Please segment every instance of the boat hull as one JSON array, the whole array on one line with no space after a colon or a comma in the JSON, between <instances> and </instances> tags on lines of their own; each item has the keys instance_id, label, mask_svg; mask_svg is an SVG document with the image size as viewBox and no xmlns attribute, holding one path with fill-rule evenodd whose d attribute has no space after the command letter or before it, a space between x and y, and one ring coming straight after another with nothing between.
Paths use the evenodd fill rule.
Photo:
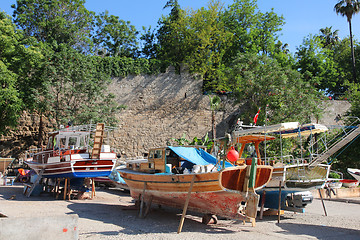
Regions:
<instances>
[{"instance_id":1,"label":"boat hull","mask_svg":"<svg viewBox=\"0 0 360 240\"><path fill-rule=\"evenodd\" d=\"M273 174L270 181L266 186L268 188L279 188L280 182L281 180L281 186L288 190L311 189L315 188L319 188L323 186L327 180L330 169L330 165L320 164L314 167L309 167L308 164L295 164L291 165L287 165L279 167L274 166Z\"/></svg>"},{"instance_id":2,"label":"boat hull","mask_svg":"<svg viewBox=\"0 0 360 240\"><path fill-rule=\"evenodd\" d=\"M10 164L15 159L11 158L0 158L0 172L3 174L5 174L5 172Z\"/></svg>"},{"instance_id":3,"label":"boat hull","mask_svg":"<svg viewBox=\"0 0 360 240\"><path fill-rule=\"evenodd\" d=\"M357 180L360 181L360 170L358 169L348 168L347 170L349 174Z\"/></svg>"},{"instance_id":4,"label":"boat hull","mask_svg":"<svg viewBox=\"0 0 360 240\"><path fill-rule=\"evenodd\" d=\"M26 161L27 165L34 170L39 174L42 169L43 171L42 176L46 178L92 178L106 176L110 175L114 165L116 161L115 159L111 159L105 160L106 159L95 160L90 159L86 160L73 161L75 160L55 163L50 163L44 164L31 161Z\"/></svg>"},{"instance_id":5,"label":"boat hull","mask_svg":"<svg viewBox=\"0 0 360 240\"><path fill-rule=\"evenodd\" d=\"M243 191L246 177L246 166L239 166L225 169L219 172L215 172L191 174L149 174L127 169L118 169L120 174L130 188L131 196L138 202L142 194L144 194L145 201L150 201L162 205L179 208L183 207L194 176L195 176L192 190L189 201L188 208L194 211L208 214L212 214L235 219L246 219L245 208L245 203L254 195L256 200L258 196L253 192L249 192ZM266 166L258 167L256 172L257 178L255 184L255 188L260 188L266 184L270 179L273 168ZM256 208L258 203L254 203ZM252 218L257 216L248 216Z\"/></svg>"}]
</instances>

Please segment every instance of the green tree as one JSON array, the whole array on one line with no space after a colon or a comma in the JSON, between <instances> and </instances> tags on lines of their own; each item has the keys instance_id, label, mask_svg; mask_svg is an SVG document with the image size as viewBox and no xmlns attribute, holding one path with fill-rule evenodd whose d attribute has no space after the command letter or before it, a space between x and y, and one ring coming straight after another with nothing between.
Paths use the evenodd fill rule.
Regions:
<instances>
[{"instance_id":1,"label":"green tree","mask_svg":"<svg viewBox=\"0 0 360 240\"><path fill-rule=\"evenodd\" d=\"M156 30L157 29L151 29L151 27L147 28L143 27L143 33L140 37L140 41L141 39L143 42L141 52L142 56L143 56L149 59L156 59L159 51L159 44L157 43Z\"/></svg>"},{"instance_id":2,"label":"green tree","mask_svg":"<svg viewBox=\"0 0 360 240\"><path fill-rule=\"evenodd\" d=\"M22 31L16 29L16 27L11 21L9 17L2 12L0 12L0 69L1 67L0 76L1 87L0 100L1 109L0 126L0 133L4 133L6 127L15 127L17 123L17 120L22 110L27 109L33 109L36 104L36 93L42 86L41 81L36 77L43 58L39 48L34 45L35 42L30 39L24 37Z\"/></svg>"},{"instance_id":3,"label":"green tree","mask_svg":"<svg viewBox=\"0 0 360 240\"><path fill-rule=\"evenodd\" d=\"M178 72L180 71L180 66L184 59L186 55L183 47L183 38L179 32L174 29L174 24L182 18L183 12L177 0L169 0L164 7L164 9L171 8L170 14L167 16L163 16L158 22L159 28L156 34L157 42L157 47L155 47L157 50L157 59L168 62L175 67Z\"/></svg>"},{"instance_id":4,"label":"green tree","mask_svg":"<svg viewBox=\"0 0 360 240\"><path fill-rule=\"evenodd\" d=\"M138 48L137 36L138 32L136 30L135 26L131 25L129 21L120 20L118 16L109 15L107 10L106 12L100 14L95 17L95 31L93 35L93 39L96 51L99 55L127 57L135 58L137 55L137 46Z\"/></svg>"},{"instance_id":5,"label":"green tree","mask_svg":"<svg viewBox=\"0 0 360 240\"><path fill-rule=\"evenodd\" d=\"M235 0L233 4L226 9L223 15L223 20L227 30L231 32L234 36L233 41L226 55L227 63L231 63L233 59L237 57L238 53L242 53L246 52L253 53L258 53L270 55L275 53L273 52L279 48L274 47L278 41L278 34L281 30L281 26L284 25L284 19L272 11L264 13L260 12L257 5L257 0Z\"/></svg>"},{"instance_id":6,"label":"green tree","mask_svg":"<svg viewBox=\"0 0 360 240\"><path fill-rule=\"evenodd\" d=\"M23 29L26 36L33 36L39 41L50 44L55 47L59 44L64 43L83 50L88 47L89 41L88 36L90 32L94 13L88 11L84 6L85 0L60 0L56 1L40 0L17 0L16 4L12 5L14 9L14 21L19 28Z\"/></svg>"},{"instance_id":7,"label":"green tree","mask_svg":"<svg viewBox=\"0 0 360 240\"><path fill-rule=\"evenodd\" d=\"M104 121L108 124L112 124L116 122L115 117L116 112L120 109L114 101L114 95L107 93L107 85L110 80L109 76L97 71L91 56L87 56L80 53L64 44L60 44L57 52L53 52L49 51L46 57L47 63L43 72L43 77L49 79L47 95L44 99L49 107L49 112L54 118L58 126L72 120L74 124L80 124L92 122Z\"/></svg>"},{"instance_id":8,"label":"green tree","mask_svg":"<svg viewBox=\"0 0 360 240\"><path fill-rule=\"evenodd\" d=\"M19 94L16 88L16 75L7 69L7 68L3 61L0 60L0 82L1 86L0 93L0 133L1 135L5 133L7 127L14 127L17 125L17 121L22 108L22 102L20 98L19 99ZM0 29L2 23L0 19Z\"/></svg>"},{"instance_id":9,"label":"green tree","mask_svg":"<svg viewBox=\"0 0 360 240\"><path fill-rule=\"evenodd\" d=\"M231 44L232 34L225 30L224 24L221 20L222 5L217 1L211 1L209 4L207 9L203 8L196 10L191 10L184 12L184 16L178 21L173 26L179 38L183 39L183 49L185 53L184 62L191 72L196 72L208 79L218 79L219 75L219 71L223 66L223 57L228 46Z\"/></svg>"},{"instance_id":10,"label":"green tree","mask_svg":"<svg viewBox=\"0 0 360 240\"><path fill-rule=\"evenodd\" d=\"M272 123L277 123L285 121L290 121L309 122L312 117L319 117L321 112L319 108L319 92L308 82L303 80L301 76L297 71L293 70L289 67L282 67L274 60L264 55L260 56L255 54L244 53L238 55L233 64L228 70L227 79L229 85L237 101L245 106L243 113L240 117L245 122L252 122L252 119L259 108L263 109L267 109L269 122ZM260 126L265 120L265 114L260 114L258 120Z\"/></svg>"},{"instance_id":11,"label":"green tree","mask_svg":"<svg viewBox=\"0 0 360 240\"><path fill-rule=\"evenodd\" d=\"M360 2L357 0L340 0L334 7L334 9L336 13L341 15L342 16L346 16L349 26L350 35L352 63L353 69L353 81L356 82L356 76L355 57L353 43L352 29L352 25L351 20L352 22L352 16L360 12Z\"/></svg>"},{"instance_id":12,"label":"green tree","mask_svg":"<svg viewBox=\"0 0 360 240\"><path fill-rule=\"evenodd\" d=\"M325 47L330 48L330 49L336 44L340 41L340 39L338 35L339 30L332 31L332 27L326 27L320 29L320 38L322 42L324 48Z\"/></svg>"},{"instance_id":13,"label":"green tree","mask_svg":"<svg viewBox=\"0 0 360 240\"><path fill-rule=\"evenodd\" d=\"M352 58L351 57L350 39L349 37L340 41L335 45L332 47L334 60L337 64L337 70L339 74L338 79L339 85L341 82L341 85L338 90L337 92L343 95L348 91L349 87L349 83L352 82L353 76L352 70L353 70L351 61L348 60ZM360 49L359 45L355 40L354 42L354 46L355 54L360 54ZM360 69L356 69L357 75L358 76L360 76ZM360 59L356 60L359 61Z\"/></svg>"},{"instance_id":14,"label":"green tree","mask_svg":"<svg viewBox=\"0 0 360 240\"><path fill-rule=\"evenodd\" d=\"M344 84L343 80L340 78L341 74L341 69L339 69L339 64L335 61L334 56L334 51L328 48L325 48L323 44L323 38L315 35L315 36L310 35L304 39L303 44L298 47L295 54L296 64L295 63L296 68L304 77L307 82L318 89L328 94L333 95L345 92Z\"/></svg>"}]
</instances>

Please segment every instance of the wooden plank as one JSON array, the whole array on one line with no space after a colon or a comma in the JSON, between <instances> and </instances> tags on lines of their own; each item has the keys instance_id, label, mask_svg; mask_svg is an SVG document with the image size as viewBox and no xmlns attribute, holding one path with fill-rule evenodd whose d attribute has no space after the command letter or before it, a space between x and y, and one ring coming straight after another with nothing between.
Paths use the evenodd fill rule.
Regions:
<instances>
[{"instance_id":1,"label":"wooden plank","mask_svg":"<svg viewBox=\"0 0 360 240\"><path fill-rule=\"evenodd\" d=\"M185 203L183 210L182 216L180 222L177 233L179 234L182 230L183 225L185 216L187 211L187 209L191 195L191 194L193 187L194 182L196 177L196 175L193 175L193 176L189 189Z\"/></svg>"},{"instance_id":2,"label":"wooden plank","mask_svg":"<svg viewBox=\"0 0 360 240\"><path fill-rule=\"evenodd\" d=\"M144 202L146 187L146 182L144 182L143 189L140 199L140 205L139 216L140 218L144 218L145 214L144 213L143 206L144 208Z\"/></svg>"}]
</instances>

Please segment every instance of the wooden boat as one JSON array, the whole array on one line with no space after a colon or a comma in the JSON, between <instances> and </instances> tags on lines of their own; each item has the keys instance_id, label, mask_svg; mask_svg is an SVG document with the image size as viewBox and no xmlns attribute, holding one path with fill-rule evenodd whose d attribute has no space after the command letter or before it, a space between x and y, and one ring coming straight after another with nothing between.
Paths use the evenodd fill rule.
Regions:
<instances>
[{"instance_id":1,"label":"wooden boat","mask_svg":"<svg viewBox=\"0 0 360 240\"><path fill-rule=\"evenodd\" d=\"M194 211L207 214L212 214L230 218L244 220L256 217L259 196L253 190L261 188L270 180L272 170L271 166L256 166L255 160L253 166L240 166L230 167L228 163L226 168L222 169L215 158L202 149L198 149L193 147L170 147L151 149L147 160L134 160L128 161L126 169L119 169L118 171L130 189L131 195L136 201L140 201L144 198L144 202L154 202L158 204L179 208L183 207L186 200L188 197L188 208Z\"/></svg>"},{"instance_id":2,"label":"wooden boat","mask_svg":"<svg viewBox=\"0 0 360 240\"><path fill-rule=\"evenodd\" d=\"M0 173L3 173L1 174L5 175L5 173L10 164L16 159L13 158L0 158Z\"/></svg>"},{"instance_id":3,"label":"wooden boat","mask_svg":"<svg viewBox=\"0 0 360 240\"><path fill-rule=\"evenodd\" d=\"M245 160L241 158L246 145L254 145L255 149L254 153L259 160L259 164L263 164L270 165L274 167L271 179L266 186L268 188L279 188L279 183L283 187L289 190L301 190L320 187L324 185L328 177L330 169L330 165L326 164L319 164L313 167L309 167L309 160L305 159L304 157L295 159L292 155L284 156L281 152L281 156L266 156L262 158L259 147L260 143L274 140L276 135L281 137L279 138L298 137L303 137L322 132L327 131L327 127L320 124L309 124L301 125L297 122L290 122L262 127L249 126L241 125L240 128L233 132L231 138L232 145L242 144L239 154L240 158L237 163L240 164L248 164ZM279 149L283 149L281 145Z\"/></svg>"},{"instance_id":4,"label":"wooden boat","mask_svg":"<svg viewBox=\"0 0 360 240\"><path fill-rule=\"evenodd\" d=\"M104 132L106 131L104 123L95 125L85 125L66 128L50 133L49 136L47 146L45 149L40 149L30 150L26 156L25 163L31 168L35 170L37 174L41 174L45 178L92 178L110 175L111 171L112 171L117 159L116 153L111 151L109 145L103 145ZM94 145L92 149L89 144L91 133L94 133Z\"/></svg>"}]
</instances>

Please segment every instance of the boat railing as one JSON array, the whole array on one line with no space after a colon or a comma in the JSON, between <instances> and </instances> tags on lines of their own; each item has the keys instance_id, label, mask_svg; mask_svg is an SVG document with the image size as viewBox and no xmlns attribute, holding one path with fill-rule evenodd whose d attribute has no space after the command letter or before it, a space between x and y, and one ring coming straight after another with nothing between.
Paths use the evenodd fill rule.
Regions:
<instances>
[{"instance_id":1,"label":"boat railing","mask_svg":"<svg viewBox=\"0 0 360 240\"><path fill-rule=\"evenodd\" d=\"M268 165L273 165L278 163L285 164L290 164L295 161L295 159L293 155L283 155L285 156L280 156L266 157L266 159L265 163Z\"/></svg>"},{"instance_id":2,"label":"boat railing","mask_svg":"<svg viewBox=\"0 0 360 240\"><path fill-rule=\"evenodd\" d=\"M91 132L95 132L97 124L88 124L84 125L79 125L67 127L66 128L62 127L59 131L80 131ZM104 130L105 132L109 132L113 131L118 127L106 126L105 126Z\"/></svg>"},{"instance_id":3,"label":"boat railing","mask_svg":"<svg viewBox=\"0 0 360 240\"><path fill-rule=\"evenodd\" d=\"M46 152L50 152L53 150L45 150L45 152L43 148L30 148L30 149L26 151L26 154L31 157L36 154L41 152L48 153Z\"/></svg>"}]
</instances>

